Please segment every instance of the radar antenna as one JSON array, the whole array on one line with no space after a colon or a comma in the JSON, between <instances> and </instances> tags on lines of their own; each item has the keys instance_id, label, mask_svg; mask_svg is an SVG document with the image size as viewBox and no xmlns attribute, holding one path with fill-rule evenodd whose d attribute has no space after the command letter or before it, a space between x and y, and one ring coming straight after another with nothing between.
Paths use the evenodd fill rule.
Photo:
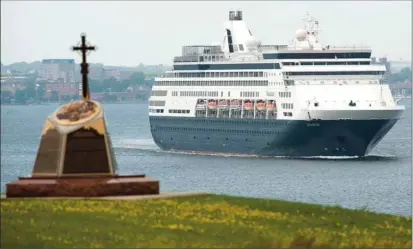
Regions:
<instances>
[{"instance_id":1,"label":"radar antenna","mask_svg":"<svg viewBox=\"0 0 413 249\"><path fill-rule=\"evenodd\" d=\"M311 15L307 12L306 15L306 17L301 20L305 21L305 25L304 27L306 31L312 31L316 33L318 33L320 31L319 28L319 24L318 20L317 20Z\"/></svg>"},{"instance_id":2,"label":"radar antenna","mask_svg":"<svg viewBox=\"0 0 413 249\"><path fill-rule=\"evenodd\" d=\"M319 38L318 36L320 31L319 26L319 22L311 15L310 15L307 11L306 16L303 20L305 21L305 24L304 29L307 34L307 39L309 42L311 47L319 43Z\"/></svg>"}]
</instances>

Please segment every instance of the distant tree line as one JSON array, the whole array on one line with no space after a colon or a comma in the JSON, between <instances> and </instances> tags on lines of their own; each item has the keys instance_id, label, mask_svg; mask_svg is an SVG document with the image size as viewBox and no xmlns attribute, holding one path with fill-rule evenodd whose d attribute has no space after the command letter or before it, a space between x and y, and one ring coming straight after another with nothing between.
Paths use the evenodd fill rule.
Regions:
<instances>
[{"instance_id":1,"label":"distant tree line","mask_svg":"<svg viewBox=\"0 0 413 249\"><path fill-rule=\"evenodd\" d=\"M46 98L46 92L45 85L48 81L36 81L36 75L28 78L23 82L24 86L22 89L16 89L14 93L9 91L1 91L1 103L12 103L21 104L52 101L50 102L58 102L56 101L66 102L71 100L75 100L80 98L79 94L65 95L59 95L59 93L55 91L51 91L49 96ZM93 93L105 93L103 100L106 101L116 101L117 97L109 93L127 92L129 87L140 86L149 90L153 84L153 81L145 81L145 75L141 72L135 72L126 80L118 80L114 77L100 81L98 80L89 79L89 90ZM147 99L147 93L137 93L136 99Z\"/></svg>"},{"instance_id":2,"label":"distant tree line","mask_svg":"<svg viewBox=\"0 0 413 249\"><path fill-rule=\"evenodd\" d=\"M123 80L120 81L113 77L100 81L98 80L89 79L89 83L90 91L95 93L110 92L126 92L129 86L136 86L149 87L153 84L150 82L146 82L145 79L145 75L141 72L135 72L133 73L132 73L129 79Z\"/></svg>"},{"instance_id":3,"label":"distant tree line","mask_svg":"<svg viewBox=\"0 0 413 249\"><path fill-rule=\"evenodd\" d=\"M403 67L399 72L390 74L389 78L389 82L392 83L394 83L403 82L407 80L411 82L412 80L412 73L411 68L407 67Z\"/></svg>"}]
</instances>

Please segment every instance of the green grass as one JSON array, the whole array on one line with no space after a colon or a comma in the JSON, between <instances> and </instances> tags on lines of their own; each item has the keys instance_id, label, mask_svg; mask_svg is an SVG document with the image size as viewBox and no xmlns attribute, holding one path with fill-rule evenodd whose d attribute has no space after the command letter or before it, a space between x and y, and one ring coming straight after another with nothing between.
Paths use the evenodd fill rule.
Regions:
<instances>
[{"instance_id":1,"label":"green grass","mask_svg":"<svg viewBox=\"0 0 413 249\"><path fill-rule=\"evenodd\" d=\"M403 217L369 212L365 210L350 210L341 208L273 200L234 197L219 195L207 195L169 199L127 201L123 200L85 200L63 199L50 200L32 199L7 199L1 201L1 247L59 248L86 247L119 247L123 248L154 247L159 248L166 247L219 248L238 247L333 248L411 248L411 217Z\"/></svg>"}]
</instances>

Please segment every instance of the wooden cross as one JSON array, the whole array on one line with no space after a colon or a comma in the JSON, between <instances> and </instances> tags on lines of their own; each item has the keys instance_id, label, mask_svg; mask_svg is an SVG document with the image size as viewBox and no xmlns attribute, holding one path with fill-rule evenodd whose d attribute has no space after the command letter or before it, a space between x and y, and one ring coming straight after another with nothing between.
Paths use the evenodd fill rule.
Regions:
<instances>
[{"instance_id":1,"label":"wooden cross","mask_svg":"<svg viewBox=\"0 0 413 249\"><path fill-rule=\"evenodd\" d=\"M82 77L82 96L83 100L89 101L90 97L90 95L88 85L88 64L86 61L86 52L96 50L95 46L87 46L86 43L86 39L85 34L81 34L81 46L75 47L77 46L72 47L72 50L77 51L81 51L82 55L81 71Z\"/></svg>"}]
</instances>

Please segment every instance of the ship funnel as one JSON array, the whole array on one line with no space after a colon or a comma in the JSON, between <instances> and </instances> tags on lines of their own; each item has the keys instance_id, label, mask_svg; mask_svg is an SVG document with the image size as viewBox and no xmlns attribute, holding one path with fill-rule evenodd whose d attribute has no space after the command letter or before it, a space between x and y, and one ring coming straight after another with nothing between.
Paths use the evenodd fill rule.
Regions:
<instances>
[{"instance_id":1,"label":"ship funnel","mask_svg":"<svg viewBox=\"0 0 413 249\"><path fill-rule=\"evenodd\" d=\"M229 11L229 21L243 20L242 19L242 11Z\"/></svg>"}]
</instances>

